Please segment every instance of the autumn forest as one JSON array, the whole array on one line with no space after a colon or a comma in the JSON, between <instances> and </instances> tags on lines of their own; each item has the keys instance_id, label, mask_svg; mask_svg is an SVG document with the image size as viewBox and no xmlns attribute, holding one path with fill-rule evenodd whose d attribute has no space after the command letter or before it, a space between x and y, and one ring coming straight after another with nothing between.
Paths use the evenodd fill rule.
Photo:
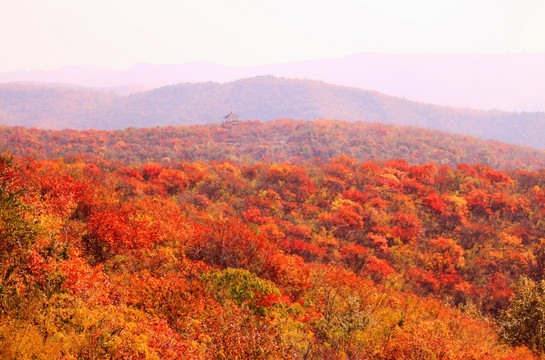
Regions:
<instances>
[{"instance_id":1,"label":"autumn forest","mask_svg":"<svg viewBox=\"0 0 545 360\"><path fill-rule=\"evenodd\" d=\"M545 352L545 174L543 153L529 149L432 131L364 123L280 120L266 123L246 122L228 128L217 125L107 131L50 131L17 127L1 127L0 189L0 359L528 359L538 359Z\"/></svg>"}]
</instances>

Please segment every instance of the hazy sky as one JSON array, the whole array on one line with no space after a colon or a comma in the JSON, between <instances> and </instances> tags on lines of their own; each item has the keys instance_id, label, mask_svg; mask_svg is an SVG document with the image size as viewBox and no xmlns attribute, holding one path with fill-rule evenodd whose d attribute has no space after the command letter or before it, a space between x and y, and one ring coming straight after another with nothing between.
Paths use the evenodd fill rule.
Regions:
<instances>
[{"instance_id":1,"label":"hazy sky","mask_svg":"<svg viewBox=\"0 0 545 360\"><path fill-rule=\"evenodd\" d=\"M0 71L47 70L69 65L93 65L114 68L127 68L137 63L175 64L203 60L229 65L243 66L343 56L363 52L408 53L474 53L545 52L545 1L540 0L311 0L87 0L0 0Z\"/></svg>"}]
</instances>

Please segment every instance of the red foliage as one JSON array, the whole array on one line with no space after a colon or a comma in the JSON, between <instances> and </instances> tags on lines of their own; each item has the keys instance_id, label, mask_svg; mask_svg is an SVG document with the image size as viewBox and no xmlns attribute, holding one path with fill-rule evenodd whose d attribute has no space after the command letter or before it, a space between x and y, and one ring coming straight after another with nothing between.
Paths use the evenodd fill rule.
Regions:
<instances>
[{"instance_id":1,"label":"red foliage","mask_svg":"<svg viewBox=\"0 0 545 360\"><path fill-rule=\"evenodd\" d=\"M326 256L326 252L324 249L317 245L294 238L287 238L279 243L279 247L287 252L287 253L300 255L304 259L307 261L315 261Z\"/></svg>"},{"instance_id":2,"label":"red foliage","mask_svg":"<svg viewBox=\"0 0 545 360\"><path fill-rule=\"evenodd\" d=\"M142 171L142 175L145 180L148 180L156 178L161 174L164 169L160 164L156 163L150 163L145 165Z\"/></svg>"},{"instance_id":3,"label":"red foliage","mask_svg":"<svg viewBox=\"0 0 545 360\"><path fill-rule=\"evenodd\" d=\"M424 293L430 293L437 292L440 288L440 281L435 277L433 273L419 268L414 268L409 270L408 270L406 274L408 279L416 286L417 286L420 291Z\"/></svg>"},{"instance_id":4,"label":"red foliage","mask_svg":"<svg viewBox=\"0 0 545 360\"><path fill-rule=\"evenodd\" d=\"M441 214L445 213L447 206L443 200L437 193L438 192L433 191L422 199L424 203L425 204L434 210L438 213Z\"/></svg>"},{"instance_id":5,"label":"red foliage","mask_svg":"<svg viewBox=\"0 0 545 360\"><path fill-rule=\"evenodd\" d=\"M364 269L364 274L371 276L371 278L377 281L383 280L389 275L395 273L394 269L389 265L387 261L383 259L379 259L374 256L370 256L367 260Z\"/></svg>"},{"instance_id":6,"label":"red foliage","mask_svg":"<svg viewBox=\"0 0 545 360\"><path fill-rule=\"evenodd\" d=\"M421 231L421 221L416 215L408 213L396 213L395 215L394 222L396 226L394 229L396 235L400 237L402 241L407 242L411 242L416 240Z\"/></svg>"},{"instance_id":7,"label":"red foliage","mask_svg":"<svg viewBox=\"0 0 545 360\"><path fill-rule=\"evenodd\" d=\"M211 265L223 268L231 267L257 270L266 260L266 258L273 249L266 239L261 236L255 234L246 227L242 222L233 219L225 221L207 221L202 224L193 224L193 239L186 248L186 252L189 257L196 260L202 260Z\"/></svg>"},{"instance_id":8,"label":"red foliage","mask_svg":"<svg viewBox=\"0 0 545 360\"><path fill-rule=\"evenodd\" d=\"M350 190L346 190L343 194L344 199L348 199L361 204L365 203L369 201L369 196L367 193L363 193L359 191L356 189L348 189Z\"/></svg>"}]
</instances>

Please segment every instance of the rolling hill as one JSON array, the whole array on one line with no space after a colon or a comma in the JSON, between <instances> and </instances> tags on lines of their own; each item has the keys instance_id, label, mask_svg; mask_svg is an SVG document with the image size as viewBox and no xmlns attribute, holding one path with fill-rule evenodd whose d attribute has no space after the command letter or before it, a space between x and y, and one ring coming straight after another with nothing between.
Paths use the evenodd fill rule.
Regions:
<instances>
[{"instance_id":1,"label":"rolling hill","mask_svg":"<svg viewBox=\"0 0 545 360\"><path fill-rule=\"evenodd\" d=\"M110 161L122 161L126 163L140 163L150 161L168 163L182 161L222 161L226 159L245 162L310 160L318 158L329 159L345 154L361 161L374 160L403 159L412 164L434 163L438 165L483 164L499 169L514 169L535 170L545 167L545 152L490 140L486 141L469 136L455 135L439 131L372 123L323 120L309 121L282 119L268 122L245 121L236 126L222 126L215 124L188 126L141 128L130 128L112 131L104 130L44 130L22 127L0 127L0 150L6 150L18 155L33 155L40 158L77 157L103 158Z\"/></svg>"},{"instance_id":2,"label":"rolling hill","mask_svg":"<svg viewBox=\"0 0 545 360\"><path fill-rule=\"evenodd\" d=\"M332 85L317 81L284 79L267 76L244 79L224 84L210 82L194 84L185 83L124 96L90 90L30 85L0 85L0 121L5 125L20 125L54 129L70 128L77 129L122 129L128 127L144 127L217 123L231 110L245 118L267 121L279 118L291 118L304 120L325 119L335 119L351 121L379 122L387 124L406 125L466 134L486 139L495 139L514 144L521 144L541 149L545 148L543 137L545 133L545 113L515 113L462 109L424 104L384 95L376 92Z\"/></svg>"}]
</instances>

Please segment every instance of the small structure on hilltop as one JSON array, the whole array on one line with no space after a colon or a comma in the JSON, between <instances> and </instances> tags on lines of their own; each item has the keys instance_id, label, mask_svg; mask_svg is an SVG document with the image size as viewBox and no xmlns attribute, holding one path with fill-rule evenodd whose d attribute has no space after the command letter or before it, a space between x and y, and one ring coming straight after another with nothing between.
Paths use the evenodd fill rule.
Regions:
<instances>
[{"instance_id":1,"label":"small structure on hilltop","mask_svg":"<svg viewBox=\"0 0 545 360\"><path fill-rule=\"evenodd\" d=\"M240 117L232 112L229 113L229 114L223 117L223 121L222 126L231 125L238 125L240 121Z\"/></svg>"}]
</instances>

